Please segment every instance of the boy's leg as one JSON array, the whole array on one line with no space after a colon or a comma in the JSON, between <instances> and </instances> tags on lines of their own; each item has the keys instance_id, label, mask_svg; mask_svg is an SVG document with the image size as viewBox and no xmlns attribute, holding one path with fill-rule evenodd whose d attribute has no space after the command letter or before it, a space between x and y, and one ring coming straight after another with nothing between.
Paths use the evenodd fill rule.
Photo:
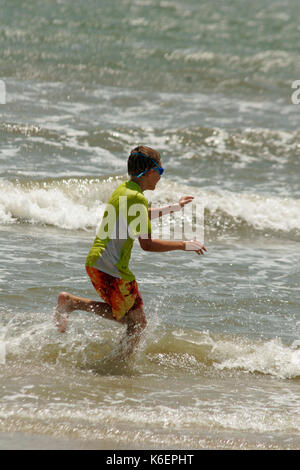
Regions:
<instances>
[{"instance_id":1,"label":"boy's leg","mask_svg":"<svg viewBox=\"0 0 300 470\"><path fill-rule=\"evenodd\" d=\"M127 329L125 338L123 339L121 343L124 348L124 353L126 356L130 356L138 345L140 341L142 334L143 330L146 328L147 322L144 310L142 306L135 309L130 310L124 318L125 322L127 325Z\"/></svg>"},{"instance_id":2,"label":"boy's leg","mask_svg":"<svg viewBox=\"0 0 300 470\"><path fill-rule=\"evenodd\" d=\"M72 295L66 292L61 292L58 297L58 303L56 308L55 317L56 324L61 333L66 331L67 321L69 314L75 310L80 310L93 313L107 319L118 321L118 323L127 324L127 329L125 337L121 343L123 350L123 352L126 357L130 356L138 345L140 341L142 333L146 326L147 322L144 310L142 306L129 310L127 314L120 320L116 320L113 315L111 306L104 302L100 302Z\"/></svg>"},{"instance_id":3,"label":"boy's leg","mask_svg":"<svg viewBox=\"0 0 300 470\"><path fill-rule=\"evenodd\" d=\"M131 354L141 339L141 335L147 324L142 299L138 290L137 282L133 281L129 283L123 282L93 268L87 268L87 271L97 292L107 302L100 302L80 297L64 292L59 294L55 315L56 325L61 332L66 332L67 319L70 313L75 310L81 310L94 313L106 319L114 320L127 325L127 330L126 335L121 344L124 346L124 353L126 356ZM114 305L114 313L118 320L114 317L112 305ZM127 314L124 314L129 307Z\"/></svg>"},{"instance_id":4,"label":"boy's leg","mask_svg":"<svg viewBox=\"0 0 300 470\"><path fill-rule=\"evenodd\" d=\"M66 292L61 292L58 297L58 302L55 313L55 321L58 328L61 332L66 332L67 320L69 314L75 310L80 310L88 312L94 313L106 319L115 320L112 313L112 309L110 305L104 302L95 301L88 299L75 296ZM121 323L125 323L125 321L121 321Z\"/></svg>"}]
</instances>

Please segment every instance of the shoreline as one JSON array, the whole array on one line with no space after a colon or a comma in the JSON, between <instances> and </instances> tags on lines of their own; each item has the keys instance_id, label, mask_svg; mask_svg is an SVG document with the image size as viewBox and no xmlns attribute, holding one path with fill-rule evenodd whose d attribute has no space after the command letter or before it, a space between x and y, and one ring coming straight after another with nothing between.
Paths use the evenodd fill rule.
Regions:
<instances>
[{"instance_id":1,"label":"shoreline","mask_svg":"<svg viewBox=\"0 0 300 470\"><path fill-rule=\"evenodd\" d=\"M71 451L80 450L88 451L89 450L111 452L121 452L125 451L140 452L146 451L167 452L191 452L232 450L295 450L299 450L299 443L296 435L290 436L279 433L277 437L267 434L263 435L255 433L245 433L245 437L235 432L228 433L228 432L221 433L215 432L209 433L206 438L200 439L203 445L196 448L187 446L183 447L179 445L175 447L171 446L148 445L140 446L133 442L129 444L124 442L120 444L113 439L88 440L73 438L60 437L55 437L51 435L42 435L19 432L4 432L0 431L0 451L7 450L67 450Z\"/></svg>"}]
</instances>

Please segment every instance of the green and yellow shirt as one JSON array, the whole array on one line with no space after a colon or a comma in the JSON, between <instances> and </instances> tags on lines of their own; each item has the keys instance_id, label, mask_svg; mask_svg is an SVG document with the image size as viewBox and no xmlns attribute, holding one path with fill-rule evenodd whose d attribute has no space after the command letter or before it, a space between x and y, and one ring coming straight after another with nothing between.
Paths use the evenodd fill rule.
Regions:
<instances>
[{"instance_id":1,"label":"green and yellow shirt","mask_svg":"<svg viewBox=\"0 0 300 470\"><path fill-rule=\"evenodd\" d=\"M148 213L148 203L138 184L132 181L126 181L119 186L112 194L107 204L101 224L93 244L87 257L86 266L92 267L116 277L129 281L135 280L135 277L129 269L129 265L134 239L140 236L146 236L151 234L151 225Z\"/></svg>"}]
</instances>

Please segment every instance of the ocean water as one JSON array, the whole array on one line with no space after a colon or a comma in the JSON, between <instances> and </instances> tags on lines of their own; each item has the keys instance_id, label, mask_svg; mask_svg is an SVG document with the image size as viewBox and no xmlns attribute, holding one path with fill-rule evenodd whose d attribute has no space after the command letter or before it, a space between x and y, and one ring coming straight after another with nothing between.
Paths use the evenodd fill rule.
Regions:
<instances>
[{"instance_id":1,"label":"ocean water","mask_svg":"<svg viewBox=\"0 0 300 470\"><path fill-rule=\"evenodd\" d=\"M300 184L300 142L299 121L300 105L292 104L293 82L300 79L298 40L300 5L296 0L230 1L129 0L113 1L79 0L1 1L1 32L0 77L5 96L0 99L0 254L0 448L157 449L296 449L300 448ZM63 290L94 299L98 297L85 273L84 262L111 191L125 179L128 153L138 144L150 145L160 151L165 172L155 191L145 193L153 205L175 202L183 195L193 195L203 204L205 256L182 252L146 253L135 243L131 264L144 300L148 326L136 356L126 364L116 361L114 353L124 333L124 327L83 312L72 313L65 335L56 330L53 319L57 296Z\"/></svg>"}]
</instances>

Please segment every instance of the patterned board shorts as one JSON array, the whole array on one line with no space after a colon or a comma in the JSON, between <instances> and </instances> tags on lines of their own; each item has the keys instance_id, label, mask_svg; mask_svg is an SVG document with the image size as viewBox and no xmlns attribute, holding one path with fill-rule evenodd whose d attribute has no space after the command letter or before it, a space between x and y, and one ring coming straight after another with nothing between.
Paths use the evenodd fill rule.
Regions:
<instances>
[{"instance_id":1,"label":"patterned board shorts","mask_svg":"<svg viewBox=\"0 0 300 470\"><path fill-rule=\"evenodd\" d=\"M130 309L134 310L142 306L143 302L139 291L137 282L135 280L131 281L126 281L120 278L116 278L93 267L86 266L86 270L90 278L95 289L102 299L111 306L113 315L116 320L121 320Z\"/></svg>"}]
</instances>

